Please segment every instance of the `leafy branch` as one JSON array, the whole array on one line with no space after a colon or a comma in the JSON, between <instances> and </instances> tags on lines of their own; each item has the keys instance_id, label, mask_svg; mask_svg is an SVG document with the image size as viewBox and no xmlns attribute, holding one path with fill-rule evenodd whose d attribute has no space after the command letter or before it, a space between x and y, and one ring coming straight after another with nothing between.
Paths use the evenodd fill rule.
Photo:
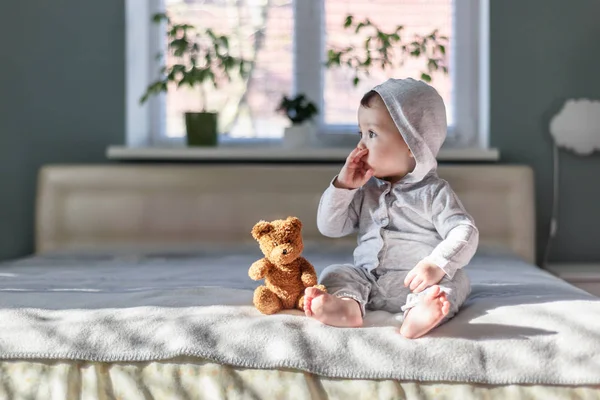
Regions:
<instances>
[{"instance_id":1,"label":"leafy branch","mask_svg":"<svg viewBox=\"0 0 600 400\"><path fill-rule=\"evenodd\" d=\"M198 30L193 25L173 23L172 19L165 13L160 13L153 16L153 23L167 22L167 36L168 42L167 51L175 61L170 65L164 65L160 70L162 77L150 84L140 100L141 104L146 102L150 96L166 92L169 82L174 82L178 88L187 85L192 88L199 87L201 96L203 112L207 105L206 93L203 87L205 83L211 83L217 89L221 83L231 81L232 73L237 73L243 77L247 75L252 63L240 57L232 56L228 36L216 34L212 29ZM160 53L159 57L164 59L164 54Z\"/></svg>"},{"instance_id":2,"label":"leafy branch","mask_svg":"<svg viewBox=\"0 0 600 400\"><path fill-rule=\"evenodd\" d=\"M403 65L407 58L423 58L426 63L425 68L422 69L420 78L424 81L431 82L433 73L440 70L448 74L446 50L449 40L446 36L440 35L437 29L425 36L416 34L411 42L403 42L401 35L404 27L400 25L390 32L384 32L368 18L356 23L354 16L347 14L343 28L353 30L358 35L361 31L367 33L362 46L348 46L344 48L333 48L328 50L326 66L331 67L347 66L354 71L353 85L357 86L361 79L370 75L371 68L378 65L382 70L391 69ZM398 49L401 53L396 57Z\"/></svg>"}]
</instances>

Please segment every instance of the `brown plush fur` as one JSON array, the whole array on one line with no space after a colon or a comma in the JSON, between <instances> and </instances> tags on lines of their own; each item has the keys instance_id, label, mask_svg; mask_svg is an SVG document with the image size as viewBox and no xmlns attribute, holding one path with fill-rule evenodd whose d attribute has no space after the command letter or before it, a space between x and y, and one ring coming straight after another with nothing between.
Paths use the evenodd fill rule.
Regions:
<instances>
[{"instance_id":1,"label":"brown plush fur","mask_svg":"<svg viewBox=\"0 0 600 400\"><path fill-rule=\"evenodd\" d=\"M271 222L263 221L258 222L252 229L252 235L258 242L265 257L253 263L249 270L249 276L254 280L265 279L265 285L257 288L254 294L254 304L257 309L264 314L272 314L285 309L295 309L304 310L304 294L305 288L315 286L325 291L325 286L317 285L317 277L314 268L307 260L300 256L303 250L303 243L301 233L302 222L296 217L289 217L284 220L276 220Z\"/></svg>"}]
</instances>

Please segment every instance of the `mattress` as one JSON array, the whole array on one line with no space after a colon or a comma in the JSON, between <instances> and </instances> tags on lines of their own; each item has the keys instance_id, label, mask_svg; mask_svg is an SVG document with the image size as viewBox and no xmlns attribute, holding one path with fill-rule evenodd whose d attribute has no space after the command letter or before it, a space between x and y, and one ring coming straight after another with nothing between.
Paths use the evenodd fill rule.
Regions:
<instances>
[{"instance_id":1,"label":"mattress","mask_svg":"<svg viewBox=\"0 0 600 400\"><path fill-rule=\"evenodd\" d=\"M255 318L269 318L255 315L250 304L253 289L258 284L247 277L247 267L262 254L251 245L175 252L129 251L85 253L53 253L0 264L0 313L7 322L0 339L2 353L0 397L13 398L161 398L219 398L246 397L273 398L280 394L293 392L299 398L344 398L351 392L370 398L398 398L415 396L421 398L480 398L484 395L493 398L541 397L566 398L600 398L600 362L596 346L599 332L591 320L587 327L576 321L568 326L549 329L556 317L568 319L569 306L579 307L572 312L599 311L600 303L593 297L502 251L486 249L478 254L467 270L473 281L473 292L462 313L469 326L462 326L459 319L439 328L427 339L410 342L416 352L406 351L407 360L419 353L412 368L394 366L377 374L348 377L326 368L308 364L287 365L274 363L260 367L246 364L240 356L227 358L224 354L180 351L191 348L189 343L178 347L169 342L170 353L161 349L161 357L140 357L141 341L126 352L119 351L118 334L112 348L94 348L83 330L72 336L72 328L61 336L52 331L49 338L26 340L22 343L11 342L11 335L25 338L48 327L52 319L92 312L121 312L159 310L173 314L184 310L202 315L201 310L220 310L219 294L228 293L226 304ZM464 360L482 370L466 371L459 357L453 361L460 371L427 371L419 374L418 363L424 357L422 343L446 341L449 337L477 358ZM496 371L506 359L496 359L493 351L486 353L485 346L501 348L507 344L526 349L527 357L542 357L531 365L542 365L554 371L540 371L528 381ZM308 245L305 254L319 273L329 264L352 261L349 248ZM396 323L393 315L374 313L367 316L365 330L374 335L392 330ZM510 316L515 304L528 302L531 320L515 319L513 324L497 324ZM289 321L306 321L299 312L276 316L284 327L299 327ZM61 351L77 341L84 347L82 351ZM497 302L484 313L477 307L491 299ZM574 338L586 345L585 349L577 349L578 343L565 344L560 341ZM578 352L586 349L597 352L586 358ZM45 321L32 328L32 319ZM339 330L332 327L328 334L337 335ZM173 330L172 341L178 342L177 332ZM547 305L557 312L549 316ZM573 351L572 355L563 354L566 348ZM282 359L294 358L283 352ZM20 321L25 313L29 319Z\"/></svg>"}]
</instances>

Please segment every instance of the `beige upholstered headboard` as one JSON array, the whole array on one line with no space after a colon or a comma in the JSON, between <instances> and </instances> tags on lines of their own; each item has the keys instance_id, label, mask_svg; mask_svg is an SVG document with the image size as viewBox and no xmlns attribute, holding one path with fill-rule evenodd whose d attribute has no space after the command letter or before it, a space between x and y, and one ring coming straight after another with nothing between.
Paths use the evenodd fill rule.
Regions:
<instances>
[{"instance_id":1,"label":"beige upholstered headboard","mask_svg":"<svg viewBox=\"0 0 600 400\"><path fill-rule=\"evenodd\" d=\"M320 196L340 167L336 165L122 165L104 166L47 166L40 172L37 203L36 252L122 247L175 246L224 241L241 242L252 241L249 231L258 220L283 218L294 214L304 222L303 235L306 240L323 239L316 227L316 211ZM440 176L447 179L479 226L481 243L505 246L530 262L534 261L535 236L533 175L530 168L522 166L480 165L442 165L439 169Z\"/></svg>"}]
</instances>

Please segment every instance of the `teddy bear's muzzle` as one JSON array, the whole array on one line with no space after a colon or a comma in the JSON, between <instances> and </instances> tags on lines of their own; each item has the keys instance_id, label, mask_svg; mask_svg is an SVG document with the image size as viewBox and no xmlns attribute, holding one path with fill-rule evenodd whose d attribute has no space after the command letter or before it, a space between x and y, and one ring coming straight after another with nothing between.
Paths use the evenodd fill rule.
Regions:
<instances>
[{"instance_id":1,"label":"teddy bear's muzzle","mask_svg":"<svg viewBox=\"0 0 600 400\"><path fill-rule=\"evenodd\" d=\"M279 263L287 264L293 261L299 256L299 252L295 251L298 249L283 248L281 247L273 249L273 251L270 256Z\"/></svg>"}]
</instances>

